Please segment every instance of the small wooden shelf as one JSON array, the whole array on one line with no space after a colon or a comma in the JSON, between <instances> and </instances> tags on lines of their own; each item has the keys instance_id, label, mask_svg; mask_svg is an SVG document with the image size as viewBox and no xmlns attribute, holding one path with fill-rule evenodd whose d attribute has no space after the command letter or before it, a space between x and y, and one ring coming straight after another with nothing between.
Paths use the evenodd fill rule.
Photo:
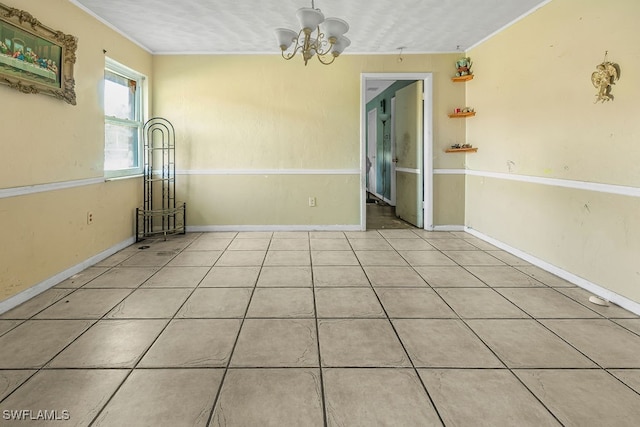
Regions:
<instances>
[{"instance_id":1,"label":"small wooden shelf","mask_svg":"<svg viewBox=\"0 0 640 427\"><path fill-rule=\"evenodd\" d=\"M454 82L464 82L470 80L474 78L474 75L472 74L468 74L470 75L452 77L451 80Z\"/></svg>"},{"instance_id":2,"label":"small wooden shelf","mask_svg":"<svg viewBox=\"0 0 640 427\"><path fill-rule=\"evenodd\" d=\"M476 147L472 147L470 148L450 148L445 150L445 152L449 153L456 152L477 152L478 148Z\"/></svg>"},{"instance_id":3,"label":"small wooden shelf","mask_svg":"<svg viewBox=\"0 0 640 427\"><path fill-rule=\"evenodd\" d=\"M469 112L467 113L450 113L447 115L451 118L458 118L471 117L476 115L476 113L474 112Z\"/></svg>"}]
</instances>

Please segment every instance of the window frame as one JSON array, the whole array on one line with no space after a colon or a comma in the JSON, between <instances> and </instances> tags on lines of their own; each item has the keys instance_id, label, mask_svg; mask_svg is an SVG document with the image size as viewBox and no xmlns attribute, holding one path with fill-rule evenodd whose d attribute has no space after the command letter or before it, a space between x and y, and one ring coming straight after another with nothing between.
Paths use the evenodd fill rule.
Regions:
<instances>
[{"instance_id":1,"label":"window frame","mask_svg":"<svg viewBox=\"0 0 640 427\"><path fill-rule=\"evenodd\" d=\"M102 85L103 91L103 110L105 122L103 151L103 172L106 179L115 178L140 176L143 172L144 163L143 144L143 128L145 119L144 102L146 95L145 84L146 76L110 58L105 57L105 64L104 71L120 75L125 78L136 82L136 90L133 103L134 111L134 120L125 119L111 116L108 116L104 110L105 90L105 84L106 76L103 76L103 81ZM106 128L108 124L133 128L137 128L137 166L132 168L111 170L105 168L106 142Z\"/></svg>"}]
</instances>

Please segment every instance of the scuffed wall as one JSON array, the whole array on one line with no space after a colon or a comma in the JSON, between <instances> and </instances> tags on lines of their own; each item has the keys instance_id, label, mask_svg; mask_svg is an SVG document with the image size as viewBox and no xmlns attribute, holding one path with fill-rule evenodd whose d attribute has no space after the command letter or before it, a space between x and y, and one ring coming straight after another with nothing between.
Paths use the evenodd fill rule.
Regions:
<instances>
[{"instance_id":1,"label":"scuffed wall","mask_svg":"<svg viewBox=\"0 0 640 427\"><path fill-rule=\"evenodd\" d=\"M469 227L636 302L640 302L640 122L640 105L637 101L640 84L634 73L640 66L640 52L637 47L636 22L640 12L640 1L609 1L555 0L468 52L474 61L475 79L467 85L467 103L474 106L479 114L467 123L467 138L480 147L477 155L469 158L469 167L473 172L467 179L466 223ZM614 101L595 104L597 90L592 86L591 76L607 51L609 60L618 63L623 71L613 88Z\"/></svg>"}]
</instances>

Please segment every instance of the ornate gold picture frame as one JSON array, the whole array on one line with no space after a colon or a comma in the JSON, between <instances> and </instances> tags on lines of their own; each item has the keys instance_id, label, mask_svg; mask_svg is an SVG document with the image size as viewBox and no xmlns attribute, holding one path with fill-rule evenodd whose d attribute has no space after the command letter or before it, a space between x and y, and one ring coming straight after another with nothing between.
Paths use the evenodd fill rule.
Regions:
<instances>
[{"instance_id":1,"label":"ornate gold picture frame","mask_svg":"<svg viewBox=\"0 0 640 427\"><path fill-rule=\"evenodd\" d=\"M13 8L0 3L0 83L7 85L22 92L35 94L40 93L50 95L63 100L72 105L76 105L74 70L76 58L77 38L44 25L28 12Z\"/></svg>"}]
</instances>

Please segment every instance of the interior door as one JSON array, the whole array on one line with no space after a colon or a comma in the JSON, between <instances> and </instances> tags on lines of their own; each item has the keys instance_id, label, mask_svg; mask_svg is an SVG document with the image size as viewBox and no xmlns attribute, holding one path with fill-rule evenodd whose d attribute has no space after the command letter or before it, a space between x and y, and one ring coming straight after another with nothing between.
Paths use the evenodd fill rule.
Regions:
<instances>
[{"instance_id":1,"label":"interior door","mask_svg":"<svg viewBox=\"0 0 640 427\"><path fill-rule=\"evenodd\" d=\"M423 229L423 181L422 177L423 163L423 81L420 80L396 92L394 124L395 133L396 157L396 215L402 219L418 227Z\"/></svg>"}]
</instances>

